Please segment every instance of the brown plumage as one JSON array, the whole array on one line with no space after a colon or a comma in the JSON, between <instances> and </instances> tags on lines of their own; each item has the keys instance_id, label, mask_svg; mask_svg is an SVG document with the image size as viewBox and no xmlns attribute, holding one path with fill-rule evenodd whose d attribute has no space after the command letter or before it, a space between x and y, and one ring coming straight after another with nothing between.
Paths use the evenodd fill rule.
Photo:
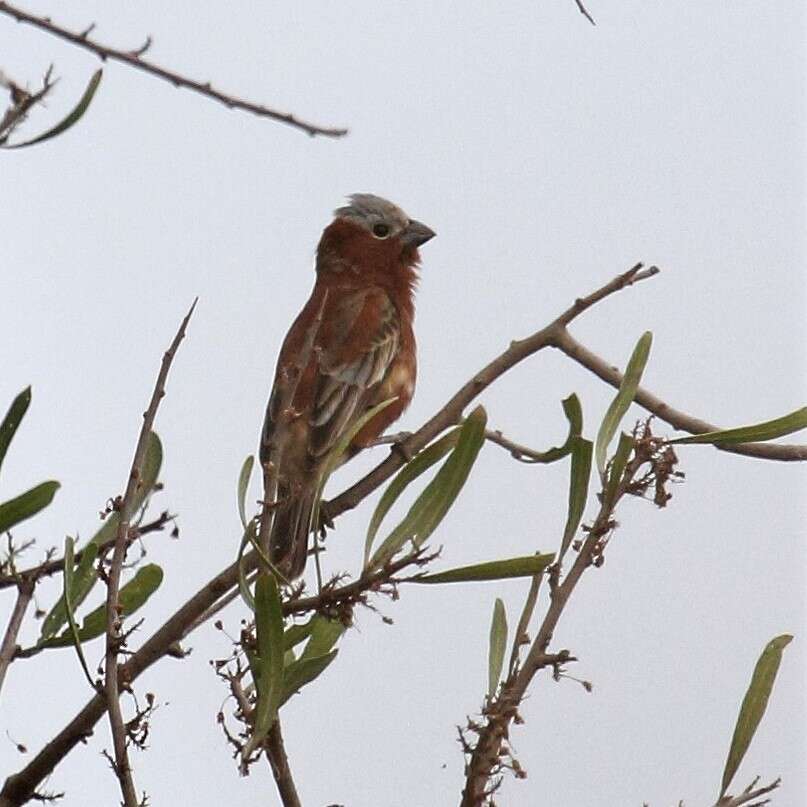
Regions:
<instances>
[{"instance_id":1,"label":"brown plumage","mask_svg":"<svg viewBox=\"0 0 807 807\"><path fill-rule=\"evenodd\" d=\"M282 345L262 433L261 462L267 462L272 445L283 445L278 464L278 502L270 539L270 558L290 580L304 572L313 507L322 466L335 443L368 409L390 398L398 399L365 424L351 442L347 455L352 455L381 435L405 410L414 392L417 366L413 321L418 247L434 236L434 232L384 199L368 194L351 195L349 205L336 211L334 220L324 231L317 250L316 281L311 296L292 325ZM289 412L283 418L279 409L284 380L292 376L313 335L313 347L299 377ZM279 441L277 429L288 429Z\"/></svg>"}]
</instances>

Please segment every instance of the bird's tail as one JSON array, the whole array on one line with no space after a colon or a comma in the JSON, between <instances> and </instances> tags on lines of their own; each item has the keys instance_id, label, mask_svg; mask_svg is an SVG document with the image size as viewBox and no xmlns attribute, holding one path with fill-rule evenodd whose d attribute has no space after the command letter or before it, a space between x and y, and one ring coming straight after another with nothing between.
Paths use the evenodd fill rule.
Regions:
<instances>
[{"instance_id":1,"label":"bird's tail","mask_svg":"<svg viewBox=\"0 0 807 807\"><path fill-rule=\"evenodd\" d=\"M306 565L311 519L316 497L316 490L301 491L296 495L288 497L288 491L279 490L279 501L286 499L286 503L280 505L275 512L270 540L270 560L287 579L293 580L302 574Z\"/></svg>"}]
</instances>

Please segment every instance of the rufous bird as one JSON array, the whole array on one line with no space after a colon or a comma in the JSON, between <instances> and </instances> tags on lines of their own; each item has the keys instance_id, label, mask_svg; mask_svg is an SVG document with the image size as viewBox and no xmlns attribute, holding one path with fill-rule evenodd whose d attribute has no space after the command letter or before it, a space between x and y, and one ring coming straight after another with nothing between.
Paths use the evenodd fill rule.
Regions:
<instances>
[{"instance_id":1,"label":"rufous bird","mask_svg":"<svg viewBox=\"0 0 807 807\"><path fill-rule=\"evenodd\" d=\"M323 466L332 448L371 407L390 399L396 399L364 424L351 440L345 459L375 441L405 410L414 394L417 366L413 328L415 288L420 257L418 249L436 234L422 222L411 219L395 204L372 194L353 194L324 231L316 253L316 281L310 297L292 325L281 348L262 433L260 458L265 467L275 452L277 483L277 497L269 544L271 560L283 575L292 580L304 572L312 523L312 515ZM293 395L284 412L284 399L293 388Z\"/></svg>"}]
</instances>

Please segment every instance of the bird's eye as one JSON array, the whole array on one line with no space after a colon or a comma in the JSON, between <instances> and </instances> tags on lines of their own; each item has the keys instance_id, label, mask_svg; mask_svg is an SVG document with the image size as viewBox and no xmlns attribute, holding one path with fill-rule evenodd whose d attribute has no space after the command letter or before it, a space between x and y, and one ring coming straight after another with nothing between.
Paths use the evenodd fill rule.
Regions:
<instances>
[{"instance_id":1,"label":"bird's eye","mask_svg":"<svg viewBox=\"0 0 807 807\"><path fill-rule=\"evenodd\" d=\"M374 224L372 232L376 238L382 239L386 238L390 233L390 229L388 225L382 223Z\"/></svg>"}]
</instances>

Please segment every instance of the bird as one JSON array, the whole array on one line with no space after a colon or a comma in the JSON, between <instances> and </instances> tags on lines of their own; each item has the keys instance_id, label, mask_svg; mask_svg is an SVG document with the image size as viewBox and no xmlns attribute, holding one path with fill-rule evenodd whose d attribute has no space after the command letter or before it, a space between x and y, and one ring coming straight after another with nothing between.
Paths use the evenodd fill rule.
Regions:
<instances>
[{"instance_id":1,"label":"bird","mask_svg":"<svg viewBox=\"0 0 807 807\"><path fill-rule=\"evenodd\" d=\"M310 297L289 329L280 350L261 435L260 459L265 469L273 454L277 486L269 544L269 560L289 582L304 574L310 533L317 526L312 523L318 488L329 453L371 408L385 401L394 400L365 423L352 438L341 460L345 461L375 441L405 411L414 394L417 370L416 346L413 328L415 291L420 263L419 248L435 236L435 232L388 200L367 192L347 196L348 204L335 210L333 221L324 229L316 251L316 278Z\"/></svg>"}]
</instances>

